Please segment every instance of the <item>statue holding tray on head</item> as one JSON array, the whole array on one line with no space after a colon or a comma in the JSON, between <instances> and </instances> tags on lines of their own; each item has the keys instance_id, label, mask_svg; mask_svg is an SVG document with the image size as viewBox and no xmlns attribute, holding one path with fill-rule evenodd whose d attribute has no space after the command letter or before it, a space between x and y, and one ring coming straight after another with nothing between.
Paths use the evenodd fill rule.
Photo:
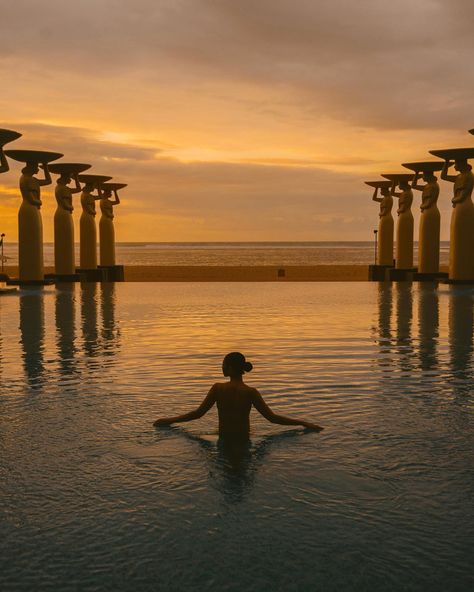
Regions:
<instances>
[{"instance_id":1,"label":"statue holding tray on head","mask_svg":"<svg viewBox=\"0 0 474 592\"><path fill-rule=\"evenodd\" d=\"M97 233L95 220L96 212L95 201L102 199L101 184L111 179L111 177L86 174L88 175L79 175L79 181L85 183L82 189L81 200L82 212L80 220L80 270L93 270L97 269ZM94 189L97 189L97 194L93 194Z\"/></svg>"},{"instance_id":2,"label":"statue holding tray on head","mask_svg":"<svg viewBox=\"0 0 474 592\"><path fill-rule=\"evenodd\" d=\"M55 195L57 203L57 208L54 217L54 248L55 270L56 275L66 277L75 275L74 234L74 225L72 215L73 210L72 195L81 192L81 188L78 177L79 173L90 168L90 165L75 163L61 163L50 165L50 172L59 174L55 191ZM73 177L75 181L75 189L68 187Z\"/></svg>"},{"instance_id":3,"label":"statue holding tray on head","mask_svg":"<svg viewBox=\"0 0 474 592\"><path fill-rule=\"evenodd\" d=\"M412 179L413 175L407 174L399 174L395 175L382 175L392 182L391 194L398 198L398 207L397 211L398 217L396 235L396 269L410 270L413 269L413 245L414 223L413 215L411 209L413 201L413 193L409 183ZM398 186L401 191L398 192L394 189Z\"/></svg>"},{"instance_id":4,"label":"statue holding tray on head","mask_svg":"<svg viewBox=\"0 0 474 592\"><path fill-rule=\"evenodd\" d=\"M41 187L52 183L48 167L48 163L61 157L63 154L29 150L7 150L6 155L15 160L26 163L20 178L20 189L23 200L18 213L19 231L18 237L19 245L19 282L36 282L40 283L44 281L43 254L43 236L42 221L40 209L42 204L41 199ZM39 179L34 176L39 172L39 163L43 163L44 179Z\"/></svg>"},{"instance_id":5,"label":"statue holding tray on head","mask_svg":"<svg viewBox=\"0 0 474 592\"><path fill-rule=\"evenodd\" d=\"M459 281L474 282L474 206L471 197L474 186L474 178L471 165L467 163L468 158L474 158L474 149L468 148L462 149L440 150L431 151L432 154L446 160L440 177L444 180L454 183L454 195L452 199L453 210L451 218L450 235L449 280ZM456 175L449 175L448 172L454 161L454 169L459 173Z\"/></svg>"},{"instance_id":6,"label":"statue holding tray on head","mask_svg":"<svg viewBox=\"0 0 474 592\"><path fill-rule=\"evenodd\" d=\"M376 187L372 199L380 204L378 234L377 257L377 264L383 266L393 266L393 246L394 222L392 214L393 200L390 190L391 183L388 181L367 182L368 186ZM377 196L380 190L382 197Z\"/></svg>"},{"instance_id":7,"label":"statue holding tray on head","mask_svg":"<svg viewBox=\"0 0 474 592\"><path fill-rule=\"evenodd\" d=\"M421 212L419 230L418 274L439 274L440 230L440 213L437 205L440 189L437 179L434 173L442 169L442 164L437 162L420 162L418 163L405 163L403 166L415 172L415 176L412 182L412 188L422 192L422 199L420 207ZM422 178L425 184L419 184L420 171L422 174Z\"/></svg>"},{"instance_id":8,"label":"statue holding tray on head","mask_svg":"<svg viewBox=\"0 0 474 592\"><path fill-rule=\"evenodd\" d=\"M120 204L120 200L118 194L119 189L126 187L126 184L110 183L105 183L102 187L103 193L101 201L100 199L101 217L99 225L100 249L100 266L115 266L115 233L113 219L114 219L113 206ZM112 192L114 195L114 200L111 200Z\"/></svg>"},{"instance_id":9,"label":"statue holding tray on head","mask_svg":"<svg viewBox=\"0 0 474 592\"><path fill-rule=\"evenodd\" d=\"M21 133L17 132L7 129L0 128L0 173L9 172L9 165L5 154L3 148L6 144L11 142L21 137L22 135Z\"/></svg>"}]
</instances>

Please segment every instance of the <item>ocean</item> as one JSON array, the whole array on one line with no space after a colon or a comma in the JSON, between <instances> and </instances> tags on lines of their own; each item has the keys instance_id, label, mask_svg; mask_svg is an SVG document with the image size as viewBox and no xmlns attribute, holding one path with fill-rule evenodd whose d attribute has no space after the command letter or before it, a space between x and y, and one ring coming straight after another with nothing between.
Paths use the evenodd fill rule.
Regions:
<instances>
[{"instance_id":1,"label":"ocean","mask_svg":"<svg viewBox=\"0 0 474 592\"><path fill-rule=\"evenodd\" d=\"M125 265L158 266L192 265L199 266L222 266L301 265L368 265L374 262L374 242L352 242L181 242L177 243L165 242L122 242L116 244L117 263ZM14 265L18 264L18 248L16 243L6 243L4 249L5 265ZM53 243L44 243L44 262L46 266L54 266L54 252ZM449 242L441 242L441 264L448 264ZM76 243L76 261L79 262L79 245ZM415 262L417 259L417 246L415 242Z\"/></svg>"}]
</instances>

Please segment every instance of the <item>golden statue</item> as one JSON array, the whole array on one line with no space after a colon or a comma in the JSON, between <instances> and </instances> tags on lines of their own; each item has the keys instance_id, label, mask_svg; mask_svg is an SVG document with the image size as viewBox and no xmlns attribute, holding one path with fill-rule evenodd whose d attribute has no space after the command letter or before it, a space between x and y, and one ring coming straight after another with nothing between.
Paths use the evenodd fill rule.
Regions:
<instances>
[{"instance_id":1,"label":"golden statue","mask_svg":"<svg viewBox=\"0 0 474 592\"><path fill-rule=\"evenodd\" d=\"M95 201L102 199L102 193L100 188L101 184L111 179L111 177L86 174L88 175L79 175L79 181L85 183L82 189L81 200L82 212L80 220L80 270L92 270L97 268L97 234L95 220L96 212ZM96 195L93 194L94 189L98 190Z\"/></svg>"},{"instance_id":2,"label":"golden statue","mask_svg":"<svg viewBox=\"0 0 474 592\"><path fill-rule=\"evenodd\" d=\"M126 186L126 184L110 183L106 183L102 185L103 194L100 202L101 216L99 224L100 252L100 266L115 266L115 235L113 219L114 219L113 207L121 203L118 194L118 190ZM114 195L114 200L111 200L112 192Z\"/></svg>"},{"instance_id":3,"label":"golden statue","mask_svg":"<svg viewBox=\"0 0 474 592\"><path fill-rule=\"evenodd\" d=\"M398 217L396 233L396 269L408 270L413 269L413 245L414 223L413 215L411 209L413 201L413 193L409 183L412 179L414 175L406 174L399 174L395 175L382 175L386 178L392 181L391 195L398 198L398 207L397 211ZM394 189L398 186L401 191L398 192Z\"/></svg>"},{"instance_id":4,"label":"golden statue","mask_svg":"<svg viewBox=\"0 0 474 592\"><path fill-rule=\"evenodd\" d=\"M59 158L64 155L56 153L26 150L9 150L5 152L7 156L21 162L25 162L26 166L22 170L19 184L22 197L22 203L20 207L18 216L19 228L18 238L19 246L19 282L37 282L41 283L44 279L43 256L43 236L42 221L40 209L42 204L41 199L41 187L52 183L47 163ZM44 179L39 179L34 176L39 172L39 163L43 163Z\"/></svg>"},{"instance_id":5,"label":"golden statue","mask_svg":"<svg viewBox=\"0 0 474 592\"><path fill-rule=\"evenodd\" d=\"M370 186L374 187L375 189L372 199L380 204L378 233L377 256L377 265L393 266L393 246L394 222L392 214L393 200L390 190L391 183L388 181L376 181L374 182L365 182ZM380 190L382 197L377 196Z\"/></svg>"},{"instance_id":6,"label":"golden statue","mask_svg":"<svg viewBox=\"0 0 474 592\"><path fill-rule=\"evenodd\" d=\"M452 199L453 208L451 218L450 233L449 279L455 281L474 282L474 206L471 197L474 186L474 176L471 171L472 167L468 164L467 160L474 157L474 148L461 148L457 149L439 150L430 151L430 153L445 160L440 179L454 183L454 195ZM448 172L453 163L454 160L454 167L458 174L449 176Z\"/></svg>"},{"instance_id":7,"label":"golden statue","mask_svg":"<svg viewBox=\"0 0 474 592\"><path fill-rule=\"evenodd\" d=\"M440 189L437 179L434 173L442 169L442 164L438 162L420 162L418 163L409 163L402 165L416 172L412 184L412 188L422 192L422 199L420 207L421 213L419 227L418 274L439 274L440 232L440 213L437 205ZM426 184L419 184L420 171L422 174L422 179Z\"/></svg>"},{"instance_id":8,"label":"golden statue","mask_svg":"<svg viewBox=\"0 0 474 592\"><path fill-rule=\"evenodd\" d=\"M55 270L56 276L71 276L75 274L74 231L74 225L72 215L74 209L72 201L72 195L81 192L81 188L78 177L79 172L89 169L90 165L75 163L62 163L50 165L50 172L59 174L55 191L55 195L57 203L57 208L54 217L54 250ZM75 184L75 189L68 186L74 176Z\"/></svg>"}]
</instances>

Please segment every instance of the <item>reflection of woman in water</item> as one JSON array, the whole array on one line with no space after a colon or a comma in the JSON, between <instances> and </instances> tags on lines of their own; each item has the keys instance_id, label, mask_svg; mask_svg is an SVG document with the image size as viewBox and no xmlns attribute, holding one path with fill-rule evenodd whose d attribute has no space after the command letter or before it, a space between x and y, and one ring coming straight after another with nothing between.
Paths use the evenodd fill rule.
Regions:
<instances>
[{"instance_id":1,"label":"reflection of woman in water","mask_svg":"<svg viewBox=\"0 0 474 592\"><path fill-rule=\"evenodd\" d=\"M217 383L213 385L208 394L199 407L193 411L179 416L158 419L154 422L155 426L169 425L174 423L191 421L200 418L211 409L213 405L217 404L219 423L219 436L241 436L248 438L250 430L249 416L253 405L269 422L284 425L298 425L319 431L324 428L310 422L289 418L275 413L268 407L258 390L245 384L242 378L243 374L252 370L252 364L246 361L244 355L238 352L233 352L225 356L222 366L223 374L230 379L228 383Z\"/></svg>"}]
</instances>

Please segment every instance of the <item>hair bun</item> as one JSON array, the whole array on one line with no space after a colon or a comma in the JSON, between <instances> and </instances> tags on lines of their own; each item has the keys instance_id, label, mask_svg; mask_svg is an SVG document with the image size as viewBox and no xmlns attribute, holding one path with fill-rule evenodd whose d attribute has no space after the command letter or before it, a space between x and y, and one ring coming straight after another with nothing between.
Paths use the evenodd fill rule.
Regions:
<instances>
[{"instance_id":1,"label":"hair bun","mask_svg":"<svg viewBox=\"0 0 474 592\"><path fill-rule=\"evenodd\" d=\"M245 372L249 372L252 371L253 367L252 363L246 361L244 365L244 368Z\"/></svg>"}]
</instances>

